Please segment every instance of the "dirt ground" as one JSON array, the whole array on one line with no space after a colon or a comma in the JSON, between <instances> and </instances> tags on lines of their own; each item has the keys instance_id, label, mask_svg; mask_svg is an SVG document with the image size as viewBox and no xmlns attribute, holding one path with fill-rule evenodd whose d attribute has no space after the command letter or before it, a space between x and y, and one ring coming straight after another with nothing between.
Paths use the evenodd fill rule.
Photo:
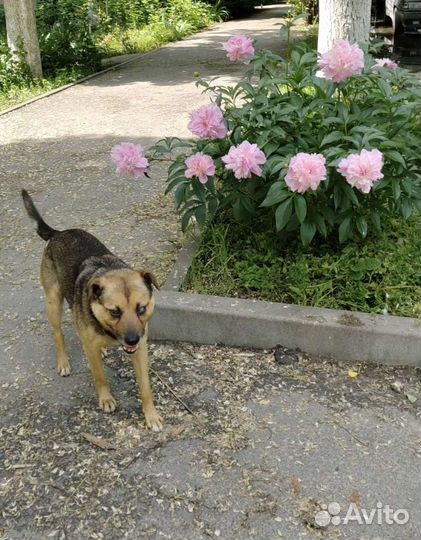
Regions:
<instances>
[{"instance_id":1,"label":"dirt ground","mask_svg":"<svg viewBox=\"0 0 421 540\"><path fill-rule=\"evenodd\" d=\"M18 380L2 385L0 456L4 465L0 473L1 515L0 538L12 540L55 538L68 540L141 538L202 539L216 537L227 539L278 538L416 539L420 537L421 437L418 405L413 402L420 390L419 372L412 369L335 365L291 350L255 351L183 344L152 344L153 381L158 407L166 422L163 432L155 435L145 430L129 358L116 351L106 357L108 375L119 409L109 416L98 409L88 369L81 353L73 364L74 376L64 379L55 374L52 365L31 388ZM354 521L323 527L317 526L315 515L331 502L339 503L344 518L351 502L368 512L378 504L408 511L410 519L406 525L379 523L364 525ZM351 366L359 373L355 378L347 374ZM100 438L92 443L89 436Z\"/></svg>"}]
</instances>

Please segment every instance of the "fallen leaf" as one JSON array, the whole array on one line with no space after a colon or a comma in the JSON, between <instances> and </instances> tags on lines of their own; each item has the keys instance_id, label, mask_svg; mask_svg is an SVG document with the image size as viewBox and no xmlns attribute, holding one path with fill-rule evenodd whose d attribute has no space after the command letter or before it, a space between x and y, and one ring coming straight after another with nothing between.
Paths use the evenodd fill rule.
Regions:
<instances>
[{"instance_id":1,"label":"fallen leaf","mask_svg":"<svg viewBox=\"0 0 421 540\"><path fill-rule=\"evenodd\" d=\"M358 376L359 374L359 372L353 370L349 370L348 372L348 376L352 378L354 378Z\"/></svg>"},{"instance_id":2,"label":"fallen leaf","mask_svg":"<svg viewBox=\"0 0 421 540\"><path fill-rule=\"evenodd\" d=\"M360 495L358 491L354 490L351 495L350 500L350 502L355 504L358 507L356 508L361 508L361 500Z\"/></svg>"},{"instance_id":3,"label":"fallen leaf","mask_svg":"<svg viewBox=\"0 0 421 540\"><path fill-rule=\"evenodd\" d=\"M185 431L186 427L186 426L181 425L179 426L175 426L170 429L169 434L171 437L175 437L179 435Z\"/></svg>"},{"instance_id":4,"label":"fallen leaf","mask_svg":"<svg viewBox=\"0 0 421 540\"><path fill-rule=\"evenodd\" d=\"M298 477L294 475L291 478L291 487L294 493L297 494L300 492L300 481Z\"/></svg>"},{"instance_id":5,"label":"fallen leaf","mask_svg":"<svg viewBox=\"0 0 421 540\"><path fill-rule=\"evenodd\" d=\"M268 405L270 402L271 401L267 399L263 399L259 401L259 404L264 405Z\"/></svg>"},{"instance_id":6,"label":"fallen leaf","mask_svg":"<svg viewBox=\"0 0 421 540\"><path fill-rule=\"evenodd\" d=\"M415 404L417 402L418 398L418 396L408 393L407 392L406 396L408 400L409 400L411 404Z\"/></svg>"},{"instance_id":7,"label":"fallen leaf","mask_svg":"<svg viewBox=\"0 0 421 540\"><path fill-rule=\"evenodd\" d=\"M105 450L109 450L116 449L115 445L104 439L82 431L81 435L88 441L92 444L101 448Z\"/></svg>"}]
</instances>

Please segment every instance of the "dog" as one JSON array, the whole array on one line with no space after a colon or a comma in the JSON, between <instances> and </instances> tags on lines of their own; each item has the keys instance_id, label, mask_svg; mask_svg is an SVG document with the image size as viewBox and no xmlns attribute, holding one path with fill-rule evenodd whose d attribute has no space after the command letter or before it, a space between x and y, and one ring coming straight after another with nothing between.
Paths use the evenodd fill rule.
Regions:
<instances>
[{"instance_id":1,"label":"dog","mask_svg":"<svg viewBox=\"0 0 421 540\"><path fill-rule=\"evenodd\" d=\"M104 371L102 360L102 349L121 345L124 351L131 356L143 406L146 425L153 431L161 431L162 419L155 408L150 384L147 342L148 322L154 311L153 287L158 288L156 279L151 272L135 270L109 251L99 240L89 233L80 229L55 230L43 220L27 191L22 189L22 197L26 211L31 219L35 221L37 233L47 244L43 254L40 273L41 283L45 292L48 319L52 328L57 354L57 372L64 377L70 374L71 368L65 349L61 323L64 298L68 303L72 311L74 323L89 363L98 396L100 408L107 413L116 409L116 402L111 393Z\"/></svg>"}]
</instances>

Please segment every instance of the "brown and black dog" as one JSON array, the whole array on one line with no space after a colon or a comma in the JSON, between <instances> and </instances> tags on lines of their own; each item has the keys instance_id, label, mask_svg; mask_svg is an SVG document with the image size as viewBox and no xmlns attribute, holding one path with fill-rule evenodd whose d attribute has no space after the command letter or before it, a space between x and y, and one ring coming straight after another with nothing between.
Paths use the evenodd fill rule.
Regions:
<instances>
[{"instance_id":1,"label":"brown and black dog","mask_svg":"<svg viewBox=\"0 0 421 540\"><path fill-rule=\"evenodd\" d=\"M52 327L57 351L57 369L60 376L70 375L70 364L65 350L61 322L64 298L72 310L74 322L90 365L99 400L99 406L106 412L113 412L116 405L105 376L102 361L102 349L122 345L124 351L132 356L135 373L139 387L147 427L155 431L162 430L162 420L155 408L149 380L147 340L148 321L152 315L154 308L153 286L157 287L156 278L149 272L135 271L113 254L94 236L80 229L56 230L47 225L40 215L27 191L22 190L22 197L27 213L36 223L38 235L48 243L44 251L41 266L41 282L45 292L48 319Z\"/></svg>"}]
</instances>

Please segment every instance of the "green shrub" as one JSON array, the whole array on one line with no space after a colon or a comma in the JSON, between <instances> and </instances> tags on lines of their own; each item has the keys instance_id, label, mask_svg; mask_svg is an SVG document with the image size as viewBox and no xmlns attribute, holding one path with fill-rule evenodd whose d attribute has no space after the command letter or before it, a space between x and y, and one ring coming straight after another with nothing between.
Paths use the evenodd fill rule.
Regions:
<instances>
[{"instance_id":1,"label":"green shrub","mask_svg":"<svg viewBox=\"0 0 421 540\"><path fill-rule=\"evenodd\" d=\"M12 87L22 88L31 83L32 79L29 69L26 63L23 59L23 50L20 56L20 60L13 59L10 51L5 43L0 41L0 92L7 93Z\"/></svg>"},{"instance_id":2,"label":"green shrub","mask_svg":"<svg viewBox=\"0 0 421 540\"><path fill-rule=\"evenodd\" d=\"M209 25L216 20L216 14L203 2L188 0L171 0L165 8L158 8L149 14L148 24L140 28L116 29L109 33L98 36L97 43L98 49L103 56L112 56L118 54L141 52L145 52L169 42L179 39Z\"/></svg>"},{"instance_id":3,"label":"green shrub","mask_svg":"<svg viewBox=\"0 0 421 540\"><path fill-rule=\"evenodd\" d=\"M153 149L151 156L157 157L176 148L188 148L175 158L169 169L167 190L175 190L176 203L182 215L182 228L186 228L193 217L201 227L213 218L219 208L231 209L236 219L245 222L264 222L268 230L275 230L285 236L300 236L303 244L309 244L316 235L326 238L336 234L342 242L357 236L364 237L372 230L380 230L383 217L393 215L407 219L415 209L421 212L420 165L419 143L420 137L419 104L420 88L406 70L372 69L373 59L367 55L364 73L350 77L338 84L317 76L316 52L299 45L292 52L288 62L267 50L252 58L250 69L239 83L232 87L219 86L212 82L198 81L224 110L224 118L229 131L226 137L219 139L201 139L192 141L164 140ZM383 179L376 181L367 193L349 183L337 170L339 162L350 155L375 149L383 154ZM322 154L326 160L327 179L318 186L301 193L293 190L284 182L291 159L299 153ZM239 181L220 158L245 141L257 145L267 158L262 175ZM185 158L198 151L211 156L216 166L216 174L203 184L197 177L186 178Z\"/></svg>"},{"instance_id":4,"label":"green shrub","mask_svg":"<svg viewBox=\"0 0 421 540\"><path fill-rule=\"evenodd\" d=\"M37 25L43 66L45 73L55 73L62 68L83 66L95 69L99 66L99 55L96 49L91 26L90 2L83 0L42 0L36 5Z\"/></svg>"}]
</instances>

